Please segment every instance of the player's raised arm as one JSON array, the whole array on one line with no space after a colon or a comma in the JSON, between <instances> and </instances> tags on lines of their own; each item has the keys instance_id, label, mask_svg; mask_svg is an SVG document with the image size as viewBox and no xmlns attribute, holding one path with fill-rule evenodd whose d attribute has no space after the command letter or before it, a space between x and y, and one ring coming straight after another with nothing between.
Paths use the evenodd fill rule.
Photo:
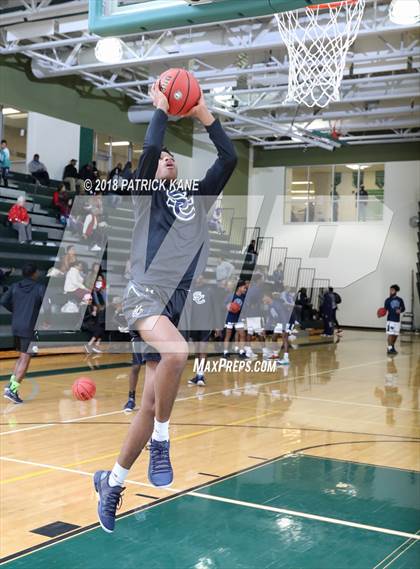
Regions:
<instances>
[{"instance_id":1,"label":"player's raised arm","mask_svg":"<svg viewBox=\"0 0 420 569\"><path fill-rule=\"evenodd\" d=\"M217 150L218 156L214 164L210 167L205 176L200 182L200 188L199 193L203 195L211 195L215 196L219 195L231 176L237 164L237 155L232 142L225 132L219 120L214 117L207 107L203 96L201 96L199 103L192 109L188 115L200 121L204 126Z\"/></svg>"},{"instance_id":2,"label":"player's raised arm","mask_svg":"<svg viewBox=\"0 0 420 569\"><path fill-rule=\"evenodd\" d=\"M166 96L159 90L155 83L152 87L150 93L154 105L156 109L147 130L144 142L143 151L140 157L138 165L135 173L134 178L139 179L154 179L158 165L167 125L168 117L167 113L169 106Z\"/></svg>"}]
</instances>

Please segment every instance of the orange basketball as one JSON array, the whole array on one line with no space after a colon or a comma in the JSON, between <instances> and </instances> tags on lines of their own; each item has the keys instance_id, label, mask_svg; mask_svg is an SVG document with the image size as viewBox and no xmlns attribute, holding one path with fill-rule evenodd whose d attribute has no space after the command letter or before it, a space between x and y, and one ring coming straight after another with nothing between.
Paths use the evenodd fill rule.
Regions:
<instances>
[{"instance_id":1,"label":"orange basketball","mask_svg":"<svg viewBox=\"0 0 420 569\"><path fill-rule=\"evenodd\" d=\"M198 102L201 96L201 91L199 83L193 75L185 69L178 68L174 68L166 71L160 75L158 82L159 89L167 97L169 104L168 114L182 116L188 113Z\"/></svg>"},{"instance_id":2,"label":"orange basketball","mask_svg":"<svg viewBox=\"0 0 420 569\"><path fill-rule=\"evenodd\" d=\"M387 314L387 310L383 307L379 307L377 311L377 317L379 318L383 317Z\"/></svg>"},{"instance_id":3,"label":"orange basketball","mask_svg":"<svg viewBox=\"0 0 420 569\"><path fill-rule=\"evenodd\" d=\"M241 305L238 303L234 301L229 304L229 312L237 314L241 309Z\"/></svg>"},{"instance_id":4,"label":"orange basketball","mask_svg":"<svg viewBox=\"0 0 420 569\"><path fill-rule=\"evenodd\" d=\"M77 399L81 401L85 401L91 399L95 396L96 390L96 386L92 379L86 376L82 376L74 381L72 388L73 396Z\"/></svg>"}]
</instances>

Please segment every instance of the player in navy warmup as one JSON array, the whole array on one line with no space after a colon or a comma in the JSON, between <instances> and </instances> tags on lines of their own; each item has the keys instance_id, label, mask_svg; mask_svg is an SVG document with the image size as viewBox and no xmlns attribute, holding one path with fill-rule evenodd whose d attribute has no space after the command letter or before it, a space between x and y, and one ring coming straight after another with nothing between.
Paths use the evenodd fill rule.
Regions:
<instances>
[{"instance_id":1,"label":"player in navy warmup","mask_svg":"<svg viewBox=\"0 0 420 569\"><path fill-rule=\"evenodd\" d=\"M387 340L387 353L391 355L395 355L398 353L394 346L400 332L400 322L401 314L405 312L405 305L403 299L397 295L401 288L396 283L390 286L390 296L384 301L384 307L387 311L387 322L386 326Z\"/></svg>"},{"instance_id":2,"label":"player in navy warmup","mask_svg":"<svg viewBox=\"0 0 420 569\"><path fill-rule=\"evenodd\" d=\"M225 326L224 352L223 357L229 357L229 343L235 330L240 348L239 351L239 357L246 358L244 346L246 335L244 322L240 318L241 310L245 300L247 288L245 281L239 281L233 297L231 293L225 297L225 302L228 311ZM236 312L229 310L230 305L236 303L241 308Z\"/></svg>"},{"instance_id":3,"label":"player in navy warmup","mask_svg":"<svg viewBox=\"0 0 420 569\"><path fill-rule=\"evenodd\" d=\"M168 99L154 86L151 92L153 103L156 108L145 138L144 146L134 180L162 182L163 189L147 191L141 186L133 197L135 220L131 251L131 279L126 290L123 304L124 314L130 329L138 332L149 347L143 357L146 362L145 380L140 409L132 421L125 441L112 471L97 471L94 476L95 489L99 495L98 514L101 525L106 532L114 531L116 509L121 500L123 485L131 467L151 437L148 476L153 486L169 486L173 480L173 472L170 459L169 420L188 355L188 345L178 328L193 277L205 269L208 253L208 225L207 214L228 181L236 166L237 158L233 145L219 122L208 110L203 97L188 115L202 122L217 150L218 158L199 183L197 191L185 190L170 183L178 179L175 158L163 145L168 119Z\"/></svg>"}]
</instances>

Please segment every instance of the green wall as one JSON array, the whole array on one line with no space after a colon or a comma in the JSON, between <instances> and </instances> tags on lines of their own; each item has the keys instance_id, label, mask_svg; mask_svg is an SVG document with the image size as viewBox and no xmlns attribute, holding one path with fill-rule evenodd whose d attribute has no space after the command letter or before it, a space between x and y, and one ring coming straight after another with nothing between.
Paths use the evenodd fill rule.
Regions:
<instances>
[{"instance_id":1,"label":"green wall","mask_svg":"<svg viewBox=\"0 0 420 569\"><path fill-rule=\"evenodd\" d=\"M306 152L301 149L279 150L265 150L256 147L254 155L254 167L267 167L303 165L357 163L362 162L381 162L415 160L420 160L420 143L412 142L414 143L398 143L363 145L345 146L332 152L319 148L309 148Z\"/></svg>"},{"instance_id":2,"label":"green wall","mask_svg":"<svg viewBox=\"0 0 420 569\"><path fill-rule=\"evenodd\" d=\"M80 129L80 141L79 158L78 162L80 167L92 161L93 155L94 137L94 133L93 129L82 127Z\"/></svg>"},{"instance_id":3,"label":"green wall","mask_svg":"<svg viewBox=\"0 0 420 569\"><path fill-rule=\"evenodd\" d=\"M70 76L38 80L32 74L29 59L23 56L0 56L0 103L30 111L38 112L77 124L104 134L142 144L147 125L136 125L128 122L127 111L133 101L124 95L112 90L106 91L99 91L78 76ZM192 120L182 120L170 124L167 132L166 143L180 154L192 157Z\"/></svg>"},{"instance_id":4,"label":"green wall","mask_svg":"<svg viewBox=\"0 0 420 569\"><path fill-rule=\"evenodd\" d=\"M228 195L237 196L241 195L248 196L249 168L249 146L248 142L242 141L235 141L234 144L238 157L238 163L234 173L228 183L224 192L224 195Z\"/></svg>"}]
</instances>

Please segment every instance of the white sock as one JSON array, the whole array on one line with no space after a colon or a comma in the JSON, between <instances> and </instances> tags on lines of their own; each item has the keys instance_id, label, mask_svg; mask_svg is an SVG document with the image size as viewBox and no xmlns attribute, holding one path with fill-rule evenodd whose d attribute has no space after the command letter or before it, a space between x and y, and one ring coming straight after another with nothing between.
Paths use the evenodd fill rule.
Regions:
<instances>
[{"instance_id":1,"label":"white sock","mask_svg":"<svg viewBox=\"0 0 420 569\"><path fill-rule=\"evenodd\" d=\"M289 359L289 355L288 352L285 352L284 355L284 359L288 360Z\"/></svg>"},{"instance_id":2,"label":"white sock","mask_svg":"<svg viewBox=\"0 0 420 569\"><path fill-rule=\"evenodd\" d=\"M387 349L388 349L389 352L392 348L392 346L388 345Z\"/></svg>"},{"instance_id":3,"label":"white sock","mask_svg":"<svg viewBox=\"0 0 420 569\"><path fill-rule=\"evenodd\" d=\"M202 379L204 376L205 375L201 373L197 373L197 378L198 378Z\"/></svg>"},{"instance_id":4,"label":"white sock","mask_svg":"<svg viewBox=\"0 0 420 569\"><path fill-rule=\"evenodd\" d=\"M169 440L169 420L165 422L160 422L156 420L156 417L154 420L154 430L152 436L153 439L160 442Z\"/></svg>"},{"instance_id":5,"label":"white sock","mask_svg":"<svg viewBox=\"0 0 420 569\"><path fill-rule=\"evenodd\" d=\"M123 486L125 480L128 475L129 471L129 470L122 467L116 462L110 474L109 479L109 485L113 487L114 486Z\"/></svg>"},{"instance_id":6,"label":"white sock","mask_svg":"<svg viewBox=\"0 0 420 569\"><path fill-rule=\"evenodd\" d=\"M242 349L240 349L239 351L239 355L240 353L241 355L245 353L246 352Z\"/></svg>"}]
</instances>

